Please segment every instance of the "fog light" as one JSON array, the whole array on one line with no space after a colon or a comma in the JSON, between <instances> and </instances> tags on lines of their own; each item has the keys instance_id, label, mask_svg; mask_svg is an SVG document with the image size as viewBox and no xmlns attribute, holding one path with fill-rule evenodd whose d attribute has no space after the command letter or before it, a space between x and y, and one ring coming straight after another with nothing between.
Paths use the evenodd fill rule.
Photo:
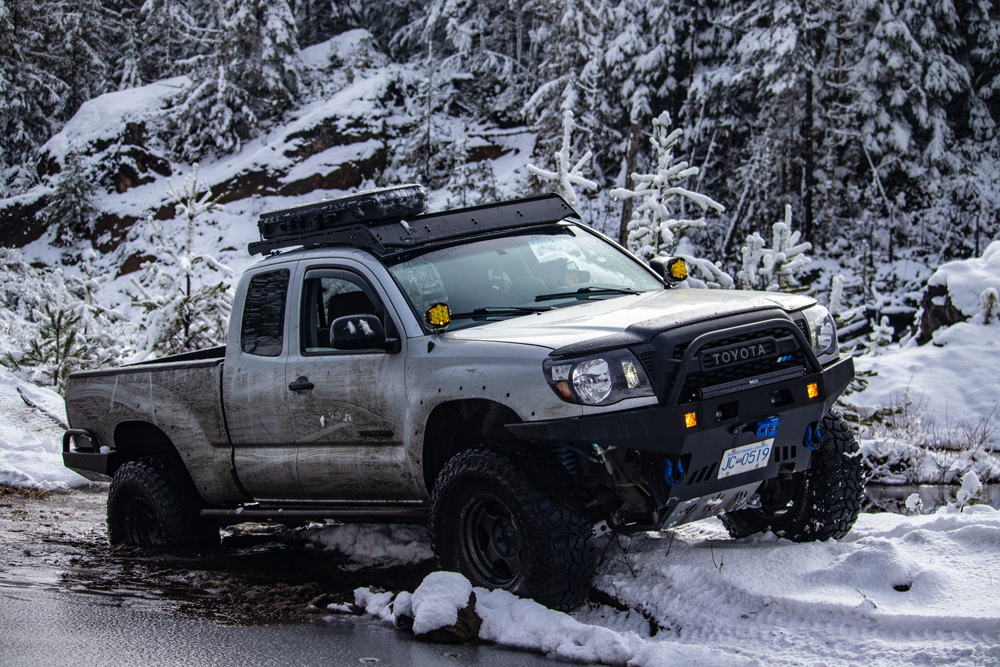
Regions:
<instances>
[{"instance_id":1,"label":"fog light","mask_svg":"<svg viewBox=\"0 0 1000 667\"><path fill-rule=\"evenodd\" d=\"M697 426L698 422L696 412L690 412L685 414L685 424L687 428L691 428Z\"/></svg>"},{"instance_id":2,"label":"fog light","mask_svg":"<svg viewBox=\"0 0 1000 667\"><path fill-rule=\"evenodd\" d=\"M809 399L816 398L819 394L818 387L818 383L811 383L807 385L807 394Z\"/></svg>"}]
</instances>

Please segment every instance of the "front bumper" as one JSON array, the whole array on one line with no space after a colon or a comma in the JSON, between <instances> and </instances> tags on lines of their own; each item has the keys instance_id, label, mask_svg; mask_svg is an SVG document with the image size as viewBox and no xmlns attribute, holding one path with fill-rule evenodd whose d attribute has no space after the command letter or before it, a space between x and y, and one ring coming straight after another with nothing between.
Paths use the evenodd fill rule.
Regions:
<instances>
[{"instance_id":1,"label":"front bumper","mask_svg":"<svg viewBox=\"0 0 1000 667\"><path fill-rule=\"evenodd\" d=\"M811 450L803 445L807 427L822 420L854 376L853 358L847 357L826 366L822 371L713 398L671 406L661 406L567 419L513 424L506 427L516 437L528 441L596 444L605 449L619 448L651 452L670 460L675 470L677 461L683 462L684 477L670 488L669 504L769 479L786 472L798 472L809 467ZM723 453L732 448L763 440L757 434L757 422L777 415L780 420L768 464L762 468L719 479L717 473ZM697 414L697 426L686 427L685 415L693 412ZM809 384L817 384L818 396L810 399L806 390Z\"/></svg>"}]
</instances>

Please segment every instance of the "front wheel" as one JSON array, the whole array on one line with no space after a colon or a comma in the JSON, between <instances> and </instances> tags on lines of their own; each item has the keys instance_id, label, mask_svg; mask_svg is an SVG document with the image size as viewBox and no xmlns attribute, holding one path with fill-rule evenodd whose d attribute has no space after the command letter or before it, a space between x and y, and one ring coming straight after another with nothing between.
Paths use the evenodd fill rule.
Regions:
<instances>
[{"instance_id":1,"label":"front wheel","mask_svg":"<svg viewBox=\"0 0 1000 667\"><path fill-rule=\"evenodd\" d=\"M161 457L148 457L126 463L115 473L109 489L108 510L108 538L112 545L129 544L147 548L187 548L216 546L219 542L218 527L203 521L200 516L201 500L186 473L178 464Z\"/></svg>"},{"instance_id":2,"label":"front wheel","mask_svg":"<svg viewBox=\"0 0 1000 667\"><path fill-rule=\"evenodd\" d=\"M476 586L492 589L502 588L554 608L569 609L580 605L586 596L596 565L592 528L579 509L578 495L567 473L545 458L526 453L509 456L484 448L462 452L448 462L438 477L432 496L431 515L435 552L442 568L461 572Z\"/></svg>"},{"instance_id":3,"label":"front wheel","mask_svg":"<svg viewBox=\"0 0 1000 667\"><path fill-rule=\"evenodd\" d=\"M782 478L767 480L758 491L761 501L760 506L723 514L721 519L732 537L738 538L769 530L780 536L797 542L822 541L832 538L839 539L847 534L855 522L861 510L864 491L863 473L858 442L850 426L838 412L833 412L822 420L822 435L820 447L813 453L811 466L808 470Z\"/></svg>"}]
</instances>

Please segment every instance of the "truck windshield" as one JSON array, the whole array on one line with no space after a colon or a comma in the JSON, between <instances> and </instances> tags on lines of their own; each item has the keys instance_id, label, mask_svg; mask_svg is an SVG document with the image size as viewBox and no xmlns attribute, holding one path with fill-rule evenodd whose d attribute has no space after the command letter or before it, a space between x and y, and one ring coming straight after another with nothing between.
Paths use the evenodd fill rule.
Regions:
<instances>
[{"instance_id":1,"label":"truck windshield","mask_svg":"<svg viewBox=\"0 0 1000 667\"><path fill-rule=\"evenodd\" d=\"M600 299L664 289L664 285L653 274L634 259L592 233L570 224L559 224L518 234L473 241L406 256L401 260L387 265L419 319L436 303L447 303L452 316L451 330L499 317L511 317L573 304L588 299Z\"/></svg>"}]
</instances>

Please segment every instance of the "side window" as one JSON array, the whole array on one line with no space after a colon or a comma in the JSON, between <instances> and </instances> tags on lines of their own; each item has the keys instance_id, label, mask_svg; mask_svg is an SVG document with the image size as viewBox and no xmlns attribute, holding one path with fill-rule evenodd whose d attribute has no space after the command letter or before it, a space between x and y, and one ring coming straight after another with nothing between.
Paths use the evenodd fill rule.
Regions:
<instances>
[{"instance_id":1,"label":"side window","mask_svg":"<svg viewBox=\"0 0 1000 667\"><path fill-rule=\"evenodd\" d=\"M241 347L243 352L261 356L280 356L283 343L285 308L290 272L286 269L258 274L251 278L244 306L241 330Z\"/></svg>"},{"instance_id":2,"label":"side window","mask_svg":"<svg viewBox=\"0 0 1000 667\"><path fill-rule=\"evenodd\" d=\"M316 269L307 272L303 286L302 321L300 326L302 351L306 354L319 354L335 352L330 340L330 325L338 318L351 315L368 314L377 316L385 324L384 310L372 290L362 278L348 271L331 269Z\"/></svg>"}]
</instances>

